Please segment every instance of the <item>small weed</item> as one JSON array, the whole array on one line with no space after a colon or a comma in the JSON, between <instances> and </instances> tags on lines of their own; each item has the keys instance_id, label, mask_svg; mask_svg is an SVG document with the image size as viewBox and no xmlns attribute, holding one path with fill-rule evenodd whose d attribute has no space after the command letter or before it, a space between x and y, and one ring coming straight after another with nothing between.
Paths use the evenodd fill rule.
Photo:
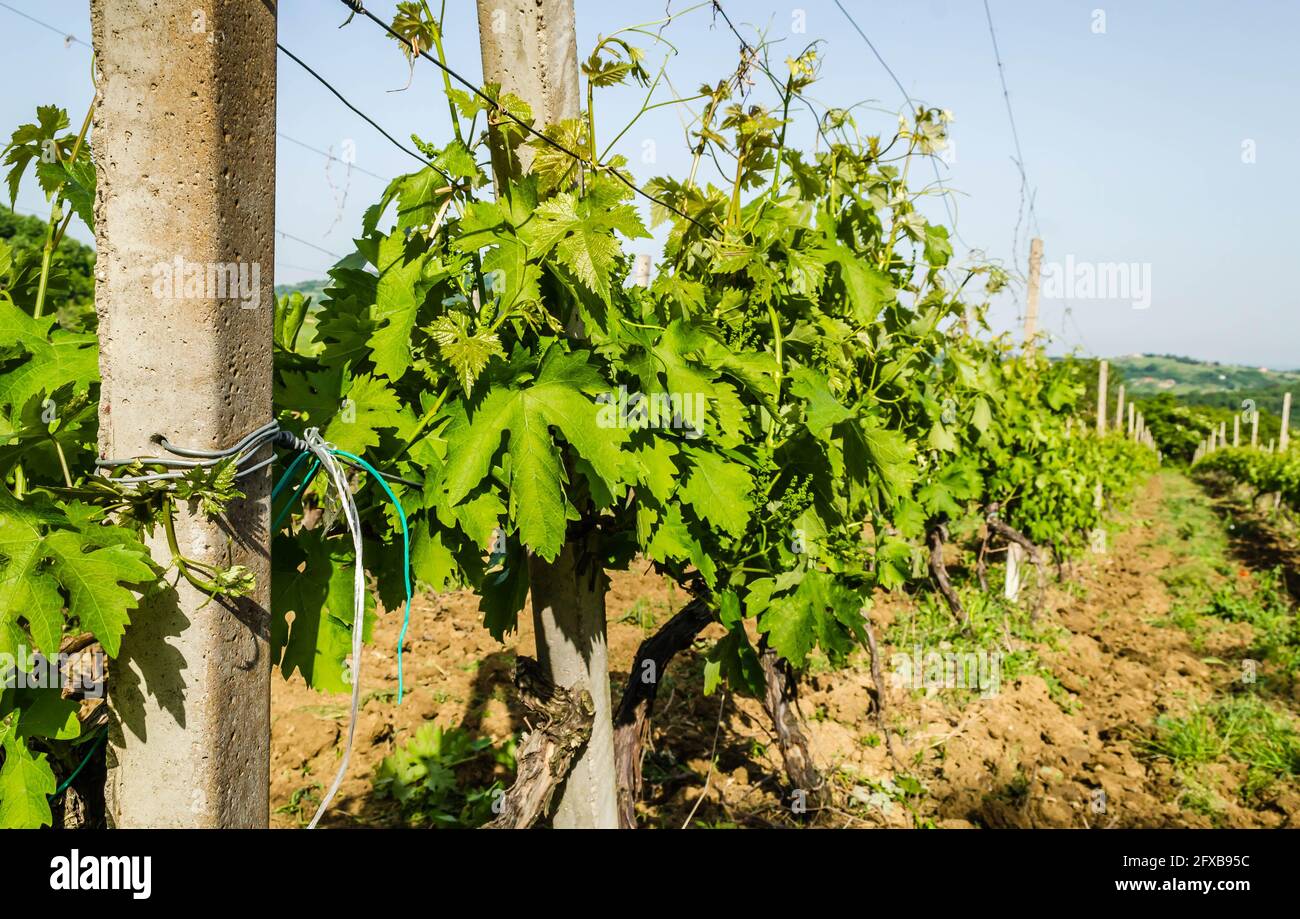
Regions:
<instances>
[{"instance_id":1,"label":"small weed","mask_svg":"<svg viewBox=\"0 0 1300 919\"><path fill-rule=\"evenodd\" d=\"M1028 801L1031 785L1030 780L1023 770L1018 768L1015 773L1007 784L985 795L985 801L999 801L1017 807L1021 807Z\"/></svg>"},{"instance_id":2,"label":"small weed","mask_svg":"<svg viewBox=\"0 0 1300 919\"><path fill-rule=\"evenodd\" d=\"M432 722L424 724L410 741L382 761L376 772L374 784L377 794L397 800L405 817L413 824L440 827L477 827L491 819L494 802L504 788L503 781L494 777L497 766L508 774L514 772L514 740L495 747L489 738L477 737L459 728L444 729ZM470 784L474 778L493 780L488 784Z\"/></svg>"},{"instance_id":3,"label":"small weed","mask_svg":"<svg viewBox=\"0 0 1300 919\"><path fill-rule=\"evenodd\" d=\"M275 810L275 814L284 814L293 816L299 826L306 826L309 821L309 815L319 803L322 784L317 781L297 789L292 793L288 802Z\"/></svg>"},{"instance_id":4,"label":"small weed","mask_svg":"<svg viewBox=\"0 0 1300 919\"><path fill-rule=\"evenodd\" d=\"M1179 798L1180 804L1190 810L1208 817L1217 825L1222 821L1227 805L1210 784L1200 778L1196 772L1180 773L1180 780L1183 790Z\"/></svg>"},{"instance_id":5,"label":"small weed","mask_svg":"<svg viewBox=\"0 0 1300 919\"><path fill-rule=\"evenodd\" d=\"M805 672L809 675L821 674L835 671L837 668L820 648L815 648L807 655L805 663Z\"/></svg>"},{"instance_id":6,"label":"small weed","mask_svg":"<svg viewBox=\"0 0 1300 919\"><path fill-rule=\"evenodd\" d=\"M391 703L396 697L396 691L389 689L376 689L368 692L362 695L360 702L360 707L363 708L371 701L377 700L384 703Z\"/></svg>"},{"instance_id":7,"label":"small weed","mask_svg":"<svg viewBox=\"0 0 1300 919\"><path fill-rule=\"evenodd\" d=\"M664 600L653 601L644 596L638 598L618 621L622 623L634 624L646 634L652 633L655 629L660 615L672 614L672 606Z\"/></svg>"},{"instance_id":8,"label":"small weed","mask_svg":"<svg viewBox=\"0 0 1300 919\"><path fill-rule=\"evenodd\" d=\"M852 791L851 800L861 806L888 815L896 805L902 805L910 813L914 825L919 827L924 821L917 809L920 800L926 793L926 788L920 780L911 774L904 773L891 778L887 777L879 780L866 779Z\"/></svg>"}]
</instances>

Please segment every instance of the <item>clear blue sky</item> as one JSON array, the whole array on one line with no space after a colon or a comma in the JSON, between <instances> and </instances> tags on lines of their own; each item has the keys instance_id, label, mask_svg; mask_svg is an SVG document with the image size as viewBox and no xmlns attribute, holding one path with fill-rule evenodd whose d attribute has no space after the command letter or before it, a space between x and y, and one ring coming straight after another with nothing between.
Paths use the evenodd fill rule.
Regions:
<instances>
[{"instance_id":1,"label":"clear blue sky","mask_svg":"<svg viewBox=\"0 0 1300 919\"><path fill-rule=\"evenodd\" d=\"M1292 221L1300 211L1300 183L1296 179L1299 5L1293 0L1252 0L1230 5L1199 0L1054 0L990 0L1047 261L1149 263L1153 303L1144 311L1119 301L1043 299L1042 325L1055 336L1054 352L1080 345L1091 354L1158 352L1275 367L1300 367L1300 301L1290 269L1295 262ZM1027 231L1012 253L1021 181L981 0L843 0L912 97L954 112L955 161L942 172L957 193L958 229L965 243L1023 271ZM346 10L333 0L280 0L280 39L400 139L414 132L441 143L449 128L437 72L425 63L406 92L408 69L394 44L361 19L339 31ZM902 95L831 0L779 4L766 0L731 0L724 4L743 32L783 39L777 59L822 39L823 78L812 93L821 102L841 106L871 100L885 112L863 113L864 127L890 135ZM76 124L90 98L89 50L0 7L0 129L6 134L43 102L64 105ZM384 183L281 138L278 147L278 229L340 254ZM283 55L279 56L279 131L297 141L341 155L346 141L355 144L357 167L387 178L414 165ZM737 42L705 9L674 20L664 35L679 49L667 72L684 95L735 66ZM688 161L677 111L670 106L645 115L618 145L637 177L684 173ZM664 0L576 1L581 53L601 34L662 17ZM448 46L453 65L477 81L480 69L473 2L448 0ZM9 5L90 41L86 0L3 0ZM277 238L277 282L319 278L333 258L294 239ZM597 98L598 132L607 142L640 105L640 92L617 90ZM999 300L993 319L1003 329L1017 324L1018 293ZM44 210L34 183L18 199L21 211ZM395 3L376 0L367 6L386 17ZM1254 141L1255 163L1241 161L1245 140ZM642 163L647 140L655 143L656 163ZM1105 32L1095 32L1097 8L1105 11ZM659 45L648 56L657 67L667 49ZM791 34L802 10L806 33Z\"/></svg>"}]
</instances>

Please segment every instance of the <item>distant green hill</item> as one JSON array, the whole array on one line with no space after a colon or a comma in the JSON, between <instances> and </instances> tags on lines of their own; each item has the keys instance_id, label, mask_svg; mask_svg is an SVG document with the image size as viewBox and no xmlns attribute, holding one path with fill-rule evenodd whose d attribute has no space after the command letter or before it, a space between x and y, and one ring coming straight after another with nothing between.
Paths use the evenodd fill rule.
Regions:
<instances>
[{"instance_id":1,"label":"distant green hill","mask_svg":"<svg viewBox=\"0 0 1300 919\"><path fill-rule=\"evenodd\" d=\"M1300 371L1196 361L1189 358L1164 355L1137 355L1110 359L1111 366L1121 371L1130 392L1140 395L1154 395L1165 391L1178 396L1219 394L1236 395L1250 391L1281 392L1290 389L1300 395Z\"/></svg>"},{"instance_id":2,"label":"distant green hill","mask_svg":"<svg viewBox=\"0 0 1300 919\"><path fill-rule=\"evenodd\" d=\"M1300 371L1197 361L1189 358L1166 355L1138 355L1115 358L1110 362L1124 382L1129 393L1139 400L1165 394L1172 395L1185 405L1240 411L1245 400L1252 400L1265 415L1280 413L1284 393L1291 392L1294 398L1300 398Z\"/></svg>"},{"instance_id":3,"label":"distant green hill","mask_svg":"<svg viewBox=\"0 0 1300 919\"><path fill-rule=\"evenodd\" d=\"M1171 355L1131 355L1110 359L1113 381L1123 383L1129 396L1143 413L1154 436L1166 455L1185 461L1189 460L1198 443L1213 429L1224 423L1229 433L1233 427L1233 416L1240 416L1249 399L1259 411L1261 445L1277 437L1280 430L1280 412L1285 392L1300 400L1300 371L1207 362ZM1293 414L1292 427L1297 425Z\"/></svg>"},{"instance_id":4,"label":"distant green hill","mask_svg":"<svg viewBox=\"0 0 1300 919\"><path fill-rule=\"evenodd\" d=\"M277 297L296 292L302 293L304 297L311 297L314 304L319 304L323 298L323 292L329 281L324 279L306 281L296 284L284 284L275 286L275 293Z\"/></svg>"}]
</instances>

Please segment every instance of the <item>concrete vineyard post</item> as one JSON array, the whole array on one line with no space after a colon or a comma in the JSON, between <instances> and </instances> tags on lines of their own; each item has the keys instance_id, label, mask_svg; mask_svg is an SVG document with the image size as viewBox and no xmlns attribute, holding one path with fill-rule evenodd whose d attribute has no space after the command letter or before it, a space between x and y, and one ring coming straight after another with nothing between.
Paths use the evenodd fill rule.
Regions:
<instances>
[{"instance_id":1,"label":"concrete vineyard post","mask_svg":"<svg viewBox=\"0 0 1300 919\"><path fill-rule=\"evenodd\" d=\"M638 254L635 258L633 267L632 276L634 285L644 288L649 288L651 281L652 257L647 254Z\"/></svg>"},{"instance_id":2,"label":"concrete vineyard post","mask_svg":"<svg viewBox=\"0 0 1300 919\"><path fill-rule=\"evenodd\" d=\"M1026 550L1017 543L1012 542L1008 545L1007 550L1004 585L1004 596L1008 601L1017 602L1019 598L1021 585L1021 574L1026 556Z\"/></svg>"},{"instance_id":3,"label":"concrete vineyard post","mask_svg":"<svg viewBox=\"0 0 1300 919\"><path fill-rule=\"evenodd\" d=\"M1108 364L1106 360L1099 361L1096 430L1099 435L1104 435L1106 431L1108 372Z\"/></svg>"},{"instance_id":4,"label":"concrete vineyard post","mask_svg":"<svg viewBox=\"0 0 1300 919\"><path fill-rule=\"evenodd\" d=\"M588 690L596 707L591 738L575 758L567 778L557 794L551 824L558 828L618 828L612 706L608 668L604 575L592 576L579 561L583 546L567 542L553 563L533 556L529 560L531 599L538 660L545 674L558 686ZM573 0L536 0L508 7L494 0L478 0L477 9L484 79L521 98L530 106L537 128L580 116L580 90ZM493 160L499 189L530 162L531 148L519 147L519 159L512 163L494 137ZM573 338L585 337L580 327L568 330Z\"/></svg>"},{"instance_id":5,"label":"concrete vineyard post","mask_svg":"<svg viewBox=\"0 0 1300 919\"><path fill-rule=\"evenodd\" d=\"M1236 414L1233 418L1233 439L1232 444L1234 448L1240 447L1240 415Z\"/></svg>"},{"instance_id":6,"label":"concrete vineyard post","mask_svg":"<svg viewBox=\"0 0 1300 919\"><path fill-rule=\"evenodd\" d=\"M93 150L97 167L95 301L99 321L101 389L99 447L102 456L157 455L152 436L163 433L175 444L204 449L224 448L271 419L276 107L276 14L274 4L186 0L91 0L91 21L101 97L94 119ZM240 479L246 499L232 504L220 520L179 505L175 527L183 553L203 563L248 566L257 579L250 597L216 601L177 577L134 611L113 671L106 797L110 820L117 827L262 827L268 824L270 695L269 624L270 572L269 470ZM241 279L239 296L213 283L196 293L187 278L224 271ZM173 559L159 525L148 542L165 569Z\"/></svg>"},{"instance_id":7,"label":"concrete vineyard post","mask_svg":"<svg viewBox=\"0 0 1300 919\"><path fill-rule=\"evenodd\" d=\"M581 95L572 0L530 0L526 3L510 5L488 0L476 0L481 54L485 82L499 82L503 93L511 92L530 106L534 124L538 130L561 121L580 117ZM514 162L506 158L494 132L492 147L493 163L498 182L511 175L526 172L535 153L527 143L518 146Z\"/></svg>"},{"instance_id":8,"label":"concrete vineyard post","mask_svg":"<svg viewBox=\"0 0 1300 919\"><path fill-rule=\"evenodd\" d=\"M1116 403L1115 426L1117 430L1122 429L1124 423L1125 397L1126 392L1124 384L1120 384L1118 388Z\"/></svg>"},{"instance_id":9,"label":"concrete vineyard post","mask_svg":"<svg viewBox=\"0 0 1300 919\"><path fill-rule=\"evenodd\" d=\"M1043 246L1041 238L1036 237L1031 240L1028 270L1025 319L1023 331L1026 350L1034 348L1038 325L1040 294L1041 266ZM1019 599L1023 562L1026 556L1023 548L1017 544L1013 543L1008 546L1006 561L1004 585L1004 595L1007 600L1015 602ZM1070 434L1070 429L1067 423L1067 438Z\"/></svg>"},{"instance_id":10,"label":"concrete vineyard post","mask_svg":"<svg viewBox=\"0 0 1300 919\"><path fill-rule=\"evenodd\" d=\"M1099 436L1105 436L1107 423L1108 362L1100 359L1098 370L1098 381L1096 431ZM1098 526L1091 534L1091 539L1093 551L1099 553L1106 553L1106 534L1103 527ZM1094 503L1096 508L1099 512L1104 506L1103 484L1099 481L1095 484L1094 493Z\"/></svg>"},{"instance_id":11,"label":"concrete vineyard post","mask_svg":"<svg viewBox=\"0 0 1300 919\"><path fill-rule=\"evenodd\" d=\"M1100 525L1092 531L1091 538L1092 548L1095 553L1106 554L1106 530ZM1098 481L1095 485L1094 492L1094 507L1100 513L1104 507L1104 494L1102 482Z\"/></svg>"},{"instance_id":12,"label":"concrete vineyard post","mask_svg":"<svg viewBox=\"0 0 1300 919\"><path fill-rule=\"evenodd\" d=\"M1136 405L1130 401L1128 407L1127 434L1130 439L1134 437L1136 428Z\"/></svg>"},{"instance_id":13,"label":"concrete vineyard post","mask_svg":"<svg viewBox=\"0 0 1300 919\"><path fill-rule=\"evenodd\" d=\"M1279 451L1284 453L1287 449L1289 444L1289 425L1292 401L1292 394L1289 392L1284 395L1279 440Z\"/></svg>"},{"instance_id":14,"label":"concrete vineyard post","mask_svg":"<svg viewBox=\"0 0 1300 919\"><path fill-rule=\"evenodd\" d=\"M1039 308L1041 265L1043 246L1041 238L1034 237L1031 241L1029 260L1028 282L1026 302L1026 314L1024 324L1024 339L1026 346L1032 346L1037 331Z\"/></svg>"}]
</instances>

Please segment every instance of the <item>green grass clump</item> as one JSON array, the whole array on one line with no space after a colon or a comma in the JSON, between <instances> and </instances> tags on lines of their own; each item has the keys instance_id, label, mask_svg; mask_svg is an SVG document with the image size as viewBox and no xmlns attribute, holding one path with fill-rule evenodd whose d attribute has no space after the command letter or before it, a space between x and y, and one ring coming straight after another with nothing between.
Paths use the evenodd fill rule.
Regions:
<instances>
[{"instance_id":1,"label":"green grass clump","mask_svg":"<svg viewBox=\"0 0 1300 919\"><path fill-rule=\"evenodd\" d=\"M911 655L918 646L923 655L933 652L961 655L980 654L998 655L999 679L1002 686L1032 673L1043 678L1054 701L1066 711L1070 712L1076 703L1041 659L1033 645L1044 645L1056 651L1069 631L1045 621L1034 622L1028 604L1011 604L993 590L987 593L973 587L959 589L959 597L970 618L969 631L956 619L942 599L930 594L918 596L916 608L898 615L884 636L896 653ZM978 696L978 692L967 689L950 690L954 699L962 705Z\"/></svg>"},{"instance_id":2,"label":"green grass clump","mask_svg":"<svg viewBox=\"0 0 1300 919\"><path fill-rule=\"evenodd\" d=\"M1300 666L1300 621L1284 587L1282 571L1278 568L1238 578L1235 583L1223 585L1210 597L1207 611L1210 615L1232 622L1246 622L1252 627L1254 638L1250 652L1254 657L1276 663L1280 672L1290 678Z\"/></svg>"},{"instance_id":3,"label":"green grass clump","mask_svg":"<svg viewBox=\"0 0 1300 919\"><path fill-rule=\"evenodd\" d=\"M1182 716L1162 716L1157 718L1147 747L1152 754L1173 763L1185 787L1192 791L1204 785L1201 767L1225 760L1238 762L1248 767L1246 780L1240 791L1241 798L1253 797L1280 780L1300 775L1300 735L1289 717L1254 694L1244 694L1219 699L1205 705L1195 706Z\"/></svg>"}]
</instances>

